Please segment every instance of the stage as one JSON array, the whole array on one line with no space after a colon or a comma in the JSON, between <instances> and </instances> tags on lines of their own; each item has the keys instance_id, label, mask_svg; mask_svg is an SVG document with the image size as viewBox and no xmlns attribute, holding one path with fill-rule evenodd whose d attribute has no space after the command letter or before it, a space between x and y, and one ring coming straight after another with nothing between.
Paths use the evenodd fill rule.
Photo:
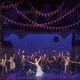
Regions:
<instances>
[{"instance_id":1,"label":"stage","mask_svg":"<svg viewBox=\"0 0 80 80\"><path fill-rule=\"evenodd\" d=\"M80 80L80 0L0 0L0 80ZM41 76L42 77L37 77L37 76Z\"/></svg>"},{"instance_id":2,"label":"stage","mask_svg":"<svg viewBox=\"0 0 80 80\"><path fill-rule=\"evenodd\" d=\"M41 77L36 77L35 75L31 76L20 76L19 73L12 73L8 74L5 80L80 80L80 73L75 73L77 74L73 73L75 74L64 74L60 73L62 74L58 73L54 74L54 73L45 74Z\"/></svg>"}]
</instances>

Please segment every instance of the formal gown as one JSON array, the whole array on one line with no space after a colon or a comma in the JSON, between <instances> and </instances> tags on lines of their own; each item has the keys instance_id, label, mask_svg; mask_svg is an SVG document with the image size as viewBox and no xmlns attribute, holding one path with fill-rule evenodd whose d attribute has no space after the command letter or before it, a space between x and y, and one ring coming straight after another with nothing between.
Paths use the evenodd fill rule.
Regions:
<instances>
[{"instance_id":1,"label":"formal gown","mask_svg":"<svg viewBox=\"0 0 80 80\"><path fill-rule=\"evenodd\" d=\"M15 61L14 63L13 59L8 60L10 61L10 70L11 70L15 69L16 65L15 67Z\"/></svg>"},{"instance_id":2,"label":"formal gown","mask_svg":"<svg viewBox=\"0 0 80 80\"><path fill-rule=\"evenodd\" d=\"M37 69L36 74L36 76L42 76L44 73L41 68L41 66L37 63L35 63Z\"/></svg>"}]
</instances>

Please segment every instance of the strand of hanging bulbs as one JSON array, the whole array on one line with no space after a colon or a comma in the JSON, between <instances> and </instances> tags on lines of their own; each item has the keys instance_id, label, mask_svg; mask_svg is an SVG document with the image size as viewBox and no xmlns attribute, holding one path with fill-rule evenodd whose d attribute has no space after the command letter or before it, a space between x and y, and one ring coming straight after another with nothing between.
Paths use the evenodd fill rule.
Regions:
<instances>
[{"instance_id":1,"label":"strand of hanging bulbs","mask_svg":"<svg viewBox=\"0 0 80 80\"><path fill-rule=\"evenodd\" d=\"M49 22L43 23L37 23L37 22L30 19L20 11L15 7L14 8L17 12L18 14L24 16L22 17L26 19L33 24L40 26L49 26L54 23L56 23L60 21L72 13L73 13L80 7L80 3L77 4L79 5L77 5L71 10L64 15L56 19Z\"/></svg>"},{"instance_id":2,"label":"strand of hanging bulbs","mask_svg":"<svg viewBox=\"0 0 80 80\"><path fill-rule=\"evenodd\" d=\"M0 9L9 9L13 7L11 3L10 5L5 6L5 5L0 6ZM17 6L25 0L22 0L14 4L14 6Z\"/></svg>"},{"instance_id":3,"label":"strand of hanging bulbs","mask_svg":"<svg viewBox=\"0 0 80 80\"><path fill-rule=\"evenodd\" d=\"M53 14L57 14L64 4L65 2L65 0L63 0L61 4L56 10L49 13L44 13L40 11L39 11L33 7L33 6L29 1L28 4L29 4L31 8L35 13L36 14L43 17L50 17L55 15Z\"/></svg>"},{"instance_id":4,"label":"strand of hanging bulbs","mask_svg":"<svg viewBox=\"0 0 80 80\"><path fill-rule=\"evenodd\" d=\"M19 11L18 10L16 7L13 6L15 5L10 5L13 7L16 9L17 13L21 15L32 23L33 24L27 24L19 23L15 21L9 19L3 16L2 18L6 20L12 24L19 26L28 27L39 27L44 29L55 30L53 29L58 30L63 29L67 29L71 27L71 28L76 25L79 25L80 23L80 21L77 22L73 24L67 26L59 27L48 27L46 24L46 27L44 23L44 25L39 24L34 21L34 22L25 16L24 14ZM74 7L74 8L64 15L64 17L62 15L62 19L63 18L76 10L76 9L80 7L80 2L78 5ZM60 19L59 17L57 20ZM48 24L49 24L49 23L48 22ZM35 25L34 26L34 24L35 24Z\"/></svg>"},{"instance_id":5,"label":"strand of hanging bulbs","mask_svg":"<svg viewBox=\"0 0 80 80\"><path fill-rule=\"evenodd\" d=\"M0 15L2 18L3 19L4 19L11 24L13 24L15 26L26 28L37 28L35 27L47 30L54 30L52 31L56 30L54 31L66 30L72 28L77 28L77 26L80 25L80 21L78 21L72 24L66 26L54 27L50 27L40 26L29 24L20 23L13 20L11 20L1 15ZM79 29L80 26L78 27Z\"/></svg>"},{"instance_id":6,"label":"strand of hanging bulbs","mask_svg":"<svg viewBox=\"0 0 80 80\"><path fill-rule=\"evenodd\" d=\"M47 26L48 25L59 22L60 21L72 13L74 13L79 7L80 9L80 3L79 1L78 5L77 5L71 10L64 15L59 17L59 18L56 19L49 22L46 22L41 25L43 25Z\"/></svg>"},{"instance_id":7,"label":"strand of hanging bulbs","mask_svg":"<svg viewBox=\"0 0 80 80\"><path fill-rule=\"evenodd\" d=\"M56 19L48 22L42 23L40 24L35 21L32 20L28 18L29 17L25 15L20 11L16 8L17 4L18 4L19 6L20 2L22 3L22 1L21 1L15 4L16 5L11 4L10 6L15 8L15 9L19 15L23 15L21 16L26 19L33 24L35 24L36 26L36 24L41 26L46 25L44 26L48 26L54 23L56 23L60 21L65 18L65 17L69 15L73 12L75 12L76 9L80 7L80 3L71 10L64 15L59 17L59 18ZM24 1L25 0L23 0L23 1Z\"/></svg>"}]
</instances>

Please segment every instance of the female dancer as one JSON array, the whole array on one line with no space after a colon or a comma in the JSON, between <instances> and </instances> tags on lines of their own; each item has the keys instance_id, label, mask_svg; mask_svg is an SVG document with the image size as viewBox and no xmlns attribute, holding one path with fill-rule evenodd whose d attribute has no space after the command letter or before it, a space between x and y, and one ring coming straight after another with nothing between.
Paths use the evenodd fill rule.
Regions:
<instances>
[{"instance_id":1,"label":"female dancer","mask_svg":"<svg viewBox=\"0 0 80 80\"><path fill-rule=\"evenodd\" d=\"M42 71L40 64L39 66L40 59L41 61L41 57L40 56L39 60L35 59L35 63L31 62L27 60L28 62L36 66L37 67L36 76L41 76L45 73Z\"/></svg>"},{"instance_id":2,"label":"female dancer","mask_svg":"<svg viewBox=\"0 0 80 80\"><path fill-rule=\"evenodd\" d=\"M7 69L6 62L6 53L4 57L5 57L5 59L2 58L0 65L2 66L2 74L3 74L7 73Z\"/></svg>"},{"instance_id":3,"label":"female dancer","mask_svg":"<svg viewBox=\"0 0 80 80\"><path fill-rule=\"evenodd\" d=\"M65 56L65 57L62 55L63 58L65 63L64 65L65 69L65 73L66 73L69 67L70 57L69 56Z\"/></svg>"},{"instance_id":4,"label":"female dancer","mask_svg":"<svg viewBox=\"0 0 80 80\"><path fill-rule=\"evenodd\" d=\"M7 61L10 61L10 71L14 71L16 67L14 60L15 56L15 53L13 57L11 56L9 60Z\"/></svg>"}]
</instances>

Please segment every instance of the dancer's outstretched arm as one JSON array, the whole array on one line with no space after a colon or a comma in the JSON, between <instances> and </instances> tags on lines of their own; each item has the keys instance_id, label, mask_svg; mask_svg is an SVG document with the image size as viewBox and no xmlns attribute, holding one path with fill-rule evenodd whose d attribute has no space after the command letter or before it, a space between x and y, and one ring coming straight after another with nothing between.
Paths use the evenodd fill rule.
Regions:
<instances>
[{"instance_id":1,"label":"dancer's outstretched arm","mask_svg":"<svg viewBox=\"0 0 80 80\"><path fill-rule=\"evenodd\" d=\"M55 60L51 60L51 61L48 59L46 60L50 63L54 61Z\"/></svg>"},{"instance_id":2,"label":"dancer's outstretched arm","mask_svg":"<svg viewBox=\"0 0 80 80\"><path fill-rule=\"evenodd\" d=\"M41 59L41 55L38 61L38 63Z\"/></svg>"},{"instance_id":3,"label":"dancer's outstretched arm","mask_svg":"<svg viewBox=\"0 0 80 80\"><path fill-rule=\"evenodd\" d=\"M62 54L62 57L65 61L65 58Z\"/></svg>"},{"instance_id":4,"label":"dancer's outstretched arm","mask_svg":"<svg viewBox=\"0 0 80 80\"><path fill-rule=\"evenodd\" d=\"M22 58L20 54L20 50L21 51L19 48L18 55L20 59Z\"/></svg>"},{"instance_id":5,"label":"dancer's outstretched arm","mask_svg":"<svg viewBox=\"0 0 80 80\"><path fill-rule=\"evenodd\" d=\"M5 63L7 59L6 53L4 57L5 57Z\"/></svg>"},{"instance_id":6,"label":"dancer's outstretched arm","mask_svg":"<svg viewBox=\"0 0 80 80\"><path fill-rule=\"evenodd\" d=\"M34 63L30 61L26 60L28 62L34 65L36 63Z\"/></svg>"},{"instance_id":7,"label":"dancer's outstretched arm","mask_svg":"<svg viewBox=\"0 0 80 80\"><path fill-rule=\"evenodd\" d=\"M15 59L15 55L14 53L13 59Z\"/></svg>"}]
</instances>

